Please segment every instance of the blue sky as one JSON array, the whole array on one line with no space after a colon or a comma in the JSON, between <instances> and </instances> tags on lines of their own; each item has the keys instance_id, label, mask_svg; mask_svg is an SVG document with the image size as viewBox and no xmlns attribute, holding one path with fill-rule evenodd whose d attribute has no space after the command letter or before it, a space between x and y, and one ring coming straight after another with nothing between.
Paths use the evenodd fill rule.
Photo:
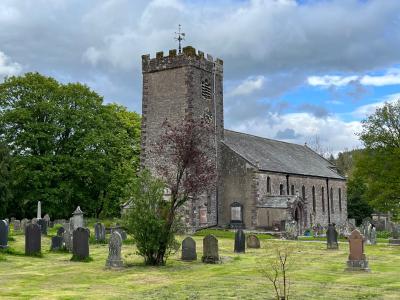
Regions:
<instances>
[{"instance_id":1,"label":"blue sky","mask_svg":"<svg viewBox=\"0 0 400 300\"><path fill-rule=\"evenodd\" d=\"M400 98L400 1L396 0L251 0L192 1L174 0L134 1L126 0L52 0L1 0L0 5L0 80L6 76L22 74L29 71L38 71L64 82L83 82L102 95L106 102L117 102L139 112L141 107L141 81L140 56L149 52L153 57L158 50L167 51L177 46L173 38L178 25L182 24L187 37L185 43L224 60L224 81L225 127L231 129L301 144L305 142L312 144L317 138L326 150L333 153L362 146L355 134L361 130L360 121L385 102Z\"/></svg>"}]
</instances>

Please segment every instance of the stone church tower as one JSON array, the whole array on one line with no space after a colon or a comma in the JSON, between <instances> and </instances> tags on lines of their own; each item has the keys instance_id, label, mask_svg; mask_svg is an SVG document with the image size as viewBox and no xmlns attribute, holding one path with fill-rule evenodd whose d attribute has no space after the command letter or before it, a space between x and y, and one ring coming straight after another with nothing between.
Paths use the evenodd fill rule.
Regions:
<instances>
[{"instance_id":1,"label":"stone church tower","mask_svg":"<svg viewBox=\"0 0 400 300\"><path fill-rule=\"evenodd\" d=\"M219 168L221 153L220 142L223 138L224 133L223 110L223 62L219 59L214 60L210 55L205 56L203 52L197 51L192 47L185 47L182 54L170 49L168 56L164 56L164 52L157 52L155 58L150 58L150 55L142 55L143 88L142 109L142 123L141 166L154 171L156 159L149 149L158 141L163 130L162 125L166 119L172 123L181 122L188 114L194 118L205 117L215 126L215 136L209 137L213 142L213 153L209 154ZM215 225L218 223L218 196L222 191L218 190L219 184L216 183L216 191L208 195L200 195L191 201L185 208L186 224L193 229Z\"/></svg>"}]
</instances>

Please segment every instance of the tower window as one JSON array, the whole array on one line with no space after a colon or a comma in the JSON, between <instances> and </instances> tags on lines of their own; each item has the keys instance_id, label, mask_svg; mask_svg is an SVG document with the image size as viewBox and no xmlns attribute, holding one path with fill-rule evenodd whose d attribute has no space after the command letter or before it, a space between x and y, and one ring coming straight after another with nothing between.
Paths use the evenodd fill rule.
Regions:
<instances>
[{"instance_id":1,"label":"tower window","mask_svg":"<svg viewBox=\"0 0 400 300\"><path fill-rule=\"evenodd\" d=\"M203 82L202 80L201 90L201 94L203 99L206 100L211 100L212 96L211 90L211 86L208 80L206 78Z\"/></svg>"},{"instance_id":2,"label":"tower window","mask_svg":"<svg viewBox=\"0 0 400 300\"><path fill-rule=\"evenodd\" d=\"M324 195L325 197L324 191L324 187L322 187L321 189L321 193L322 209L324 213L325 211L325 199Z\"/></svg>"},{"instance_id":3,"label":"tower window","mask_svg":"<svg viewBox=\"0 0 400 300\"><path fill-rule=\"evenodd\" d=\"M283 184L280 184L280 195L284 195L284 189Z\"/></svg>"},{"instance_id":4,"label":"tower window","mask_svg":"<svg viewBox=\"0 0 400 300\"><path fill-rule=\"evenodd\" d=\"M291 185L291 195L294 195L295 194L294 185Z\"/></svg>"},{"instance_id":5,"label":"tower window","mask_svg":"<svg viewBox=\"0 0 400 300\"><path fill-rule=\"evenodd\" d=\"M342 211L342 204L341 199L342 201L341 196L341 190L339 187L338 191L339 203L339 210Z\"/></svg>"},{"instance_id":6,"label":"tower window","mask_svg":"<svg viewBox=\"0 0 400 300\"><path fill-rule=\"evenodd\" d=\"M267 193L271 193L271 186L270 177L267 177Z\"/></svg>"},{"instance_id":7,"label":"tower window","mask_svg":"<svg viewBox=\"0 0 400 300\"><path fill-rule=\"evenodd\" d=\"M304 201L306 197L306 195L305 186L303 184L302 189L302 197Z\"/></svg>"},{"instance_id":8,"label":"tower window","mask_svg":"<svg viewBox=\"0 0 400 300\"><path fill-rule=\"evenodd\" d=\"M334 207L333 194L333 190L331 187L330 191L330 195L331 207L332 213L334 213Z\"/></svg>"},{"instance_id":9,"label":"tower window","mask_svg":"<svg viewBox=\"0 0 400 300\"><path fill-rule=\"evenodd\" d=\"M313 208L314 213L316 210L316 201L315 192L315 188L313 185L312 190L312 194Z\"/></svg>"}]
</instances>

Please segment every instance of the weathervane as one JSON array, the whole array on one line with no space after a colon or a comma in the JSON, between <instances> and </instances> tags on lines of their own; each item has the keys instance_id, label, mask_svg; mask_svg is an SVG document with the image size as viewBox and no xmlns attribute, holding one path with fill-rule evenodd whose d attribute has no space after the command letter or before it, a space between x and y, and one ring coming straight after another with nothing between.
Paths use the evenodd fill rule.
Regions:
<instances>
[{"instance_id":1,"label":"weathervane","mask_svg":"<svg viewBox=\"0 0 400 300\"><path fill-rule=\"evenodd\" d=\"M176 37L175 38L176 42L177 40L179 45L178 51L179 49L179 54L181 54L181 43L184 39L185 41L185 33L181 32L181 24L179 24L178 31L179 32L175 32Z\"/></svg>"}]
</instances>

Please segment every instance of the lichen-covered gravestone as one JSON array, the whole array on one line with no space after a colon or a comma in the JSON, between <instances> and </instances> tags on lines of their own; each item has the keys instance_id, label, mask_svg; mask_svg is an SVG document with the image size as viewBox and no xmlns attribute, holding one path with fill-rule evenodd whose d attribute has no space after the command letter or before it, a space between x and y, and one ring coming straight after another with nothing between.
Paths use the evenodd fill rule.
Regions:
<instances>
[{"instance_id":1,"label":"lichen-covered gravestone","mask_svg":"<svg viewBox=\"0 0 400 300\"><path fill-rule=\"evenodd\" d=\"M256 249L260 248L260 242L257 236L253 234L251 234L247 236L247 248L256 248Z\"/></svg>"},{"instance_id":2,"label":"lichen-covered gravestone","mask_svg":"<svg viewBox=\"0 0 400 300\"><path fill-rule=\"evenodd\" d=\"M4 249L8 247L8 233L9 233L8 229L8 225L6 221L4 220L0 220L0 249Z\"/></svg>"},{"instance_id":3,"label":"lichen-covered gravestone","mask_svg":"<svg viewBox=\"0 0 400 300\"><path fill-rule=\"evenodd\" d=\"M234 251L236 253L245 253L245 234L242 229L238 229L235 234Z\"/></svg>"},{"instance_id":4,"label":"lichen-covered gravestone","mask_svg":"<svg viewBox=\"0 0 400 300\"><path fill-rule=\"evenodd\" d=\"M377 239L376 228L374 225L371 229L370 234L370 244L372 245L376 245L377 242L376 237Z\"/></svg>"},{"instance_id":5,"label":"lichen-covered gravestone","mask_svg":"<svg viewBox=\"0 0 400 300\"><path fill-rule=\"evenodd\" d=\"M70 252L72 251L73 245L73 237L71 232L68 227L68 229L66 229L63 235L65 248L67 250Z\"/></svg>"},{"instance_id":6,"label":"lichen-covered gravestone","mask_svg":"<svg viewBox=\"0 0 400 300\"><path fill-rule=\"evenodd\" d=\"M26 227L25 238L25 253L26 255L30 255L39 254L41 251L41 233L40 226L37 224L30 224Z\"/></svg>"},{"instance_id":7,"label":"lichen-covered gravestone","mask_svg":"<svg viewBox=\"0 0 400 300\"><path fill-rule=\"evenodd\" d=\"M41 234L46 235L47 235L47 224L46 220L42 219L38 219L37 222L38 225L40 226Z\"/></svg>"},{"instance_id":8,"label":"lichen-covered gravestone","mask_svg":"<svg viewBox=\"0 0 400 300\"><path fill-rule=\"evenodd\" d=\"M89 258L89 233L87 229L85 228L80 227L73 231L73 259L80 260L84 260L88 258Z\"/></svg>"},{"instance_id":9,"label":"lichen-covered gravestone","mask_svg":"<svg viewBox=\"0 0 400 300\"><path fill-rule=\"evenodd\" d=\"M351 234L348 239L349 243L350 252L349 257L347 263L347 271L371 271L368 267L368 262L364 253L364 238L362 234L356 229Z\"/></svg>"},{"instance_id":10,"label":"lichen-covered gravestone","mask_svg":"<svg viewBox=\"0 0 400 300\"><path fill-rule=\"evenodd\" d=\"M59 250L63 248L63 237L61 236L54 236L53 238L52 236L51 245L51 250L54 251Z\"/></svg>"},{"instance_id":11,"label":"lichen-covered gravestone","mask_svg":"<svg viewBox=\"0 0 400 300\"><path fill-rule=\"evenodd\" d=\"M327 249L338 249L338 233L335 228L335 225L333 224L329 224L328 227L326 234L327 240Z\"/></svg>"},{"instance_id":12,"label":"lichen-covered gravestone","mask_svg":"<svg viewBox=\"0 0 400 300\"><path fill-rule=\"evenodd\" d=\"M109 242L109 253L108 258L106 262L106 267L115 268L120 268L123 266L123 262L121 258L122 238L119 232L115 231L111 234Z\"/></svg>"},{"instance_id":13,"label":"lichen-covered gravestone","mask_svg":"<svg viewBox=\"0 0 400 300\"><path fill-rule=\"evenodd\" d=\"M203 240L203 252L202 261L203 263L207 263L214 264L219 262L219 255L218 242L217 238L213 235L207 235Z\"/></svg>"},{"instance_id":14,"label":"lichen-covered gravestone","mask_svg":"<svg viewBox=\"0 0 400 300\"><path fill-rule=\"evenodd\" d=\"M95 230L95 240L98 242L104 242L106 239L105 226L101 223L96 223L94 228Z\"/></svg>"},{"instance_id":15,"label":"lichen-covered gravestone","mask_svg":"<svg viewBox=\"0 0 400 300\"><path fill-rule=\"evenodd\" d=\"M186 237L182 242L182 254L181 259L184 261L190 261L197 260L196 243L194 239L190 237Z\"/></svg>"}]
</instances>

